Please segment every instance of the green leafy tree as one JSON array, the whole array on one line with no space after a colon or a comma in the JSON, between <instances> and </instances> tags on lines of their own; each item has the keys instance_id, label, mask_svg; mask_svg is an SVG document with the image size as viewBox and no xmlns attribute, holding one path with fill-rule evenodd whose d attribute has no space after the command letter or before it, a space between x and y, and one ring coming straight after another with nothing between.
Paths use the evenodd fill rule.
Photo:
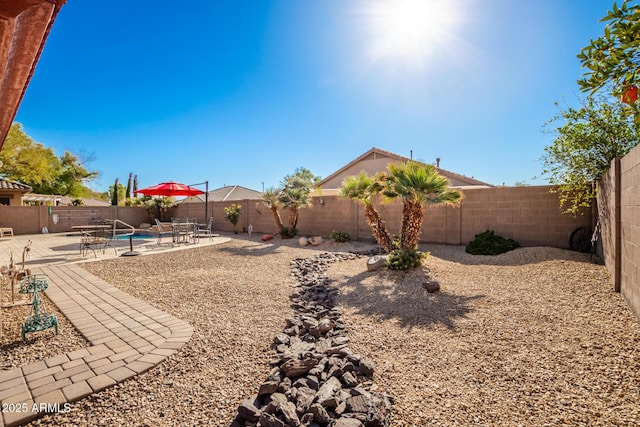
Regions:
<instances>
[{"instance_id":1,"label":"green leafy tree","mask_svg":"<svg viewBox=\"0 0 640 427\"><path fill-rule=\"evenodd\" d=\"M48 194L68 195L74 197L86 197L97 195L85 185L97 177L98 173L87 170L83 164L89 160L82 161L75 155L66 151L61 157L57 157L52 149L36 142L24 132L22 125L16 122L11 127L0 154L0 161L2 165L0 173L8 179L18 181L31 186L35 193Z\"/></svg>"},{"instance_id":2,"label":"green leafy tree","mask_svg":"<svg viewBox=\"0 0 640 427\"><path fill-rule=\"evenodd\" d=\"M590 97L583 101L580 108L566 108L548 122L547 127L557 123L552 132L555 136L554 142L545 148L543 175L549 176L549 182L558 186L561 206L565 213L576 214L580 208L589 207L596 195L596 181L600 179L609 168L612 160L617 157L622 157L638 144L640 133L640 126L627 115L621 103L601 95Z\"/></svg>"},{"instance_id":3,"label":"green leafy tree","mask_svg":"<svg viewBox=\"0 0 640 427\"><path fill-rule=\"evenodd\" d=\"M365 206L365 215L368 225L372 228L374 236L379 245L389 254L394 248L393 240L386 227L385 223L377 210L373 205L374 198L379 194L382 189L380 181L377 177L373 177L362 171L359 175L346 177L343 182L339 190L339 196L357 201Z\"/></svg>"},{"instance_id":4,"label":"green leafy tree","mask_svg":"<svg viewBox=\"0 0 640 427\"><path fill-rule=\"evenodd\" d=\"M241 205L235 203L224 208L225 215L225 219L232 223L234 233L237 234L237 223L238 223L241 211Z\"/></svg>"},{"instance_id":5,"label":"green leafy tree","mask_svg":"<svg viewBox=\"0 0 640 427\"><path fill-rule=\"evenodd\" d=\"M14 123L9 130L8 135L0 152L0 161L2 161L2 174L8 179L18 181L31 186L35 188L52 182L56 179L59 166L59 162L53 150L41 144L36 142L23 131L22 125L18 123Z\"/></svg>"},{"instance_id":6,"label":"green leafy tree","mask_svg":"<svg viewBox=\"0 0 640 427\"><path fill-rule=\"evenodd\" d=\"M613 7L601 21L607 23L603 35L594 40L578 54L582 66L588 70L578 82L583 91L592 93L606 86L612 84L614 95L621 95L625 89L631 85L637 85L640 81L640 75L638 71L640 64L640 51L638 53L640 29L640 6L632 5L625 0L619 8L615 1Z\"/></svg>"},{"instance_id":7,"label":"green leafy tree","mask_svg":"<svg viewBox=\"0 0 640 427\"><path fill-rule=\"evenodd\" d=\"M130 199L132 196L132 184L133 176L132 172L130 172L126 189L126 193L125 195L126 199Z\"/></svg>"},{"instance_id":8,"label":"green leafy tree","mask_svg":"<svg viewBox=\"0 0 640 427\"><path fill-rule=\"evenodd\" d=\"M57 172L57 178L52 182L39 186L34 187L34 192L45 194L52 194L67 195L81 197L88 197L94 193L84 185L84 181L90 181L97 177L97 172L91 172L86 169L81 161L74 155L66 151L59 159L59 166Z\"/></svg>"},{"instance_id":9,"label":"green leafy tree","mask_svg":"<svg viewBox=\"0 0 640 427\"><path fill-rule=\"evenodd\" d=\"M111 205L116 206L119 204L119 191L118 191L120 186L118 177L117 179L116 177L114 185L112 188L111 195Z\"/></svg>"},{"instance_id":10,"label":"green leafy tree","mask_svg":"<svg viewBox=\"0 0 640 427\"><path fill-rule=\"evenodd\" d=\"M403 201L402 224L399 249L413 251L417 248L424 218L426 205L441 204L457 204L461 198L461 193L450 188L450 184L447 178L439 174L435 166L414 161L408 161L400 163L388 165L388 172L385 178L385 186L382 193L388 201L399 197Z\"/></svg>"}]
</instances>

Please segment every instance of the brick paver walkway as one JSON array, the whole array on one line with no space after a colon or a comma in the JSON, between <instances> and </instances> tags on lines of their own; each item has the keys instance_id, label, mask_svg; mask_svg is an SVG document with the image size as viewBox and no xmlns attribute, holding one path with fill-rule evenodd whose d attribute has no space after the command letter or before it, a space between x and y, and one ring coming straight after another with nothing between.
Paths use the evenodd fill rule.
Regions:
<instances>
[{"instance_id":1,"label":"brick paver walkway","mask_svg":"<svg viewBox=\"0 0 640 427\"><path fill-rule=\"evenodd\" d=\"M176 352L190 339L194 329L188 323L162 311L139 299L125 293L74 264L54 264L37 267L33 273L48 275L49 287L46 294L75 327L90 343L89 347L36 362L22 367L0 372L0 401L2 405L1 427L5 427L23 424L46 412L55 412L68 403L78 400L144 372L157 365Z\"/></svg>"}]
</instances>

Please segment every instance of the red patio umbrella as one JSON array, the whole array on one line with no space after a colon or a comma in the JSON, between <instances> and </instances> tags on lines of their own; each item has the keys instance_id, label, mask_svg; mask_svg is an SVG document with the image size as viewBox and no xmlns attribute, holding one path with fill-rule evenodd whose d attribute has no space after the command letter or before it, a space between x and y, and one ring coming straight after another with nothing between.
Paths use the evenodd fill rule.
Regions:
<instances>
[{"instance_id":1,"label":"red patio umbrella","mask_svg":"<svg viewBox=\"0 0 640 427\"><path fill-rule=\"evenodd\" d=\"M182 184L171 181L162 183L149 187L135 191L136 195L138 193L149 196L155 195L156 196L192 196L202 194L204 194L204 192L196 188L183 184Z\"/></svg>"}]
</instances>

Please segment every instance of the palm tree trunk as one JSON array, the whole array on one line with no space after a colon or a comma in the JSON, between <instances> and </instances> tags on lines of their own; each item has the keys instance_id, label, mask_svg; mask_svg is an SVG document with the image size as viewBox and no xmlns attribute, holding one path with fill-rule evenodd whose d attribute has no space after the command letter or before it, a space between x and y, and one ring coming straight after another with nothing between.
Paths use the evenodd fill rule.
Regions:
<instances>
[{"instance_id":1,"label":"palm tree trunk","mask_svg":"<svg viewBox=\"0 0 640 427\"><path fill-rule=\"evenodd\" d=\"M365 207L365 214L367 218L368 225L373 229L375 239L382 248L389 254L394 248L393 241L387 230L384 222L375 208L368 203Z\"/></svg>"},{"instance_id":2,"label":"palm tree trunk","mask_svg":"<svg viewBox=\"0 0 640 427\"><path fill-rule=\"evenodd\" d=\"M291 230L295 229L297 225L298 213L298 207L295 205L291 205L289 208L289 229Z\"/></svg>"},{"instance_id":3,"label":"palm tree trunk","mask_svg":"<svg viewBox=\"0 0 640 427\"><path fill-rule=\"evenodd\" d=\"M271 210L278 228L280 232L282 232L284 228L278 209L278 207L274 205L271 205Z\"/></svg>"},{"instance_id":4,"label":"palm tree trunk","mask_svg":"<svg viewBox=\"0 0 640 427\"><path fill-rule=\"evenodd\" d=\"M403 216L400 247L403 249L414 250L418 243L424 217L424 209L422 204L413 202L409 200L405 200L403 204Z\"/></svg>"}]
</instances>

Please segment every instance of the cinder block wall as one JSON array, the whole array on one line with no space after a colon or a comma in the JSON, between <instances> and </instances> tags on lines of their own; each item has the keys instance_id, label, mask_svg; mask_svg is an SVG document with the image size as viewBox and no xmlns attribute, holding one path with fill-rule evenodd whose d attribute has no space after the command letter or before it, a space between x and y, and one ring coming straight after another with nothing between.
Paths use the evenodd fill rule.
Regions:
<instances>
[{"instance_id":1,"label":"cinder block wall","mask_svg":"<svg viewBox=\"0 0 640 427\"><path fill-rule=\"evenodd\" d=\"M603 257L610 273L613 288L621 293L636 317L640 321L640 145L621 159L613 159L609 172L598 182L598 209L601 226L601 237Z\"/></svg>"},{"instance_id":2,"label":"cinder block wall","mask_svg":"<svg viewBox=\"0 0 640 427\"><path fill-rule=\"evenodd\" d=\"M459 206L430 206L426 208L421 241L456 245L467 244L478 233L491 229L501 235L515 239L525 246L546 245L568 249L570 235L578 226L592 227L591 210L586 211L575 217L561 213L557 194L551 192L551 186L531 187L506 187L465 190L463 199ZM328 237L333 230L346 231L355 239L373 239L372 232L367 224L363 206L355 202L335 196L314 197L312 207L299 210L298 235L319 235ZM255 233L275 233L277 229L271 211L258 200L244 200L236 203L242 206L238 230L243 231L251 224ZM375 203L390 233L397 236L400 232L402 216L402 202L395 201L389 204ZM215 230L232 231L232 226L224 217L224 208L232 202L210 202L209 215L215 218ZM171 216L204 218L204 204L181 204L170 211ZM287 210L280 210L282 221L287 226L289 214Z\"/></svg>"},{"instance_id":3,"label":"cinder block wall","mask_svg":"<svg viewBox=\"0 0 640 427\"><path fill-rule=\"evenodd\" d=\"M636 316L640 319L640 192L640 145L620 160L621 185L620 204L620 217L621 221L620 234L621 245L620 250L621 259L620 264L620 291L633 310Z\"/></svg>"},{"instance_id":4,"label":"cinder block wall","mask_svg":"<svg viewBox=\"0 0 640 427\"><path fill-rule=\"evenodd\" d=\"M551 192L554 187L546 186L531 186L527 187L498 187L486 189L470 189L464 191L464 198L460 208L461 212L461 243L465 244L472 240L476 234L491 229L503 237L512 238L524 246L541 246L545 245L562 248L569 248L569 236L577 228L583 226L592 228L592 216L590 210L584 210L575 216L563 214L559 206L558 194Z\"/></svg>"},{"instance_id":5,"label":"cinder block wall","mask_svg":"<svg viewBox=\"0 0 640 427\"><path fill-rule=\"evenodd\" d=\"M569 236L576 227L592 225L590 210L575 217L561 214L557 194L551 193L549 186L532 187L505 187L463 190L463 199L459 206L430 206L426 208L421 238L422 242L450 244L467 244L478 233L491 229L501 235L515 239L525 246L544 245L567 248ZM46 206L36 207L22 207L0 206L0 226L13 226L17 234L38 233L46 225L52 233L70 231L72 226L85 224L93 218L119 219L136 227L150 221L147 210L137 207L53 207L50 211L58 216L58 223L54 224ZM319 235L328 237L333 230L348 232L355 239L373 239L372 232L367 224L363 206L353 201L333 196L313 197L313 206L300 210L298 225L299 235ZM242 206L238 227L239 232L247 230L250 224L256 233L273 233L277 231L272 212L258 200L244 200L233 202L209 202L208 215L214 218L215 230L232 231L232 226L224 217L224 208L234 203ZM375 203L390 232L397 236L400 232L402 213L402 204L400 200L387 204ZM196 218L201 222L206 222L204 203L184 203L163 213L163 220L167 221L172 217L183 217ZM284 225L288 224L289 211L281 209L280 214Z\"/></svg>"},{"instance_id":6,"label":"cinder block wall","mask_svg":"<svg viewBox=\"0 0 640 427\"><path fill-rule=\"evenodd\" d=\"M615 276L620 274L619 267L616 267L616 250L619 249L619 230L616 230L617 221L616 216L617 211L616 206L616 193L620 191L616 186L616 177L619 173L619 161L613 161L610 169L603 177L598 184L597 193L597 201L598 217L600 221L599 252L608 268L614 289L619 290L620 278Z\"/></svg>"}]
</instances>

